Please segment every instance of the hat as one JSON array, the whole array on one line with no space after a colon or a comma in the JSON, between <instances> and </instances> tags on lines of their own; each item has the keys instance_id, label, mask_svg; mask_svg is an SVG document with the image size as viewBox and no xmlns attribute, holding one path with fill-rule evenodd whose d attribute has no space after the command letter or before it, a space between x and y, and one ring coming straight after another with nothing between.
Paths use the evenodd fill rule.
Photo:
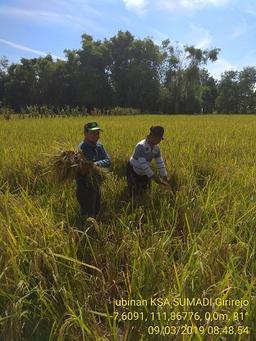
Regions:
<instances>
[{"instance_id":1,"label":"hat","mask_svg":"<svg viewBox=\"0 0 256 341\"><path fill-rule=\"evenodd\" d=\"M161 126L152 126L150 129L150 134L155 136L160 137L163 139L164 132L164 128Z\"/></svg>"},{"instance_id":2,"label":"hat","mask_svg":"<svg viewBox=\"0 0 256 341\"><path fill-rule=\"evenodd\" d=\"M102 131L102 130L99 126L97 122L90 122L86 124L85 124L84 128L84 132L90 132L99 130Z\"/></svg>"}]
</instances>

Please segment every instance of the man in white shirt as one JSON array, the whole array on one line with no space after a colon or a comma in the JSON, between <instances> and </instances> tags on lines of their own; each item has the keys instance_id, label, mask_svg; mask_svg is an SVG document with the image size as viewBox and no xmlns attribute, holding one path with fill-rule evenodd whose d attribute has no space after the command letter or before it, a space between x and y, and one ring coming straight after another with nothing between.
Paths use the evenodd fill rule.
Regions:
<instances>
[{"instance_id":1,"label":"man in white shirt","mask_svg":"<svg viewBox=\"0 0 256 341\"><path fill-rule=\"evenodd\" d=\"M166 181L168 181L168 177L166 168L163 159L161 155L159 144L163 138L164 132L164 128L160 126L153 126L150 128L150 132L148 136L137 144L133 153L128 163L127 168L127 182L131 193L136 193L146 189L150 188L150 184L152 179L158 183L162 183L161 178L155 174L150 165L151 161L155 159L159 170L160 176Z\"/></svg>"}]
</instances>

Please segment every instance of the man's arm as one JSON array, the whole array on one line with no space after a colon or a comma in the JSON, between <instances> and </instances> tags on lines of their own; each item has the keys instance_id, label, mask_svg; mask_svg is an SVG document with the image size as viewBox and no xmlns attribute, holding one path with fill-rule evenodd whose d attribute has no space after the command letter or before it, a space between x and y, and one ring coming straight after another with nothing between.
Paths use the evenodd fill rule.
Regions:
<instances>
[{"instance_id":1,"label":"man's arm","mask_svg":"<svg viewBox=\"0 0 256 341\"><path fill-rule=\"evenodd\" d=\"M159 172L161 177L167 177L167 172L163 158L161 156L157 158L156 159L157 166L159 170Z\"/></svg>"},{"instance_id":2,"label":"man's arm","mask_svg":"<svg viewBox=\"0 0 256 341\"><path fill-rule=\"evenodd\" d=\"M164 161L161 155L160 149L159 147L157 155L155 157L156 163L159 170L160 176L164 178L165 178L169 177L167 176L167 172Z\"/></svg>"},{"instance_id":3,"label":"man's arm","mask_svg":"<svg viewBox=\"0 0 256 341\"><path fill-rule=\"evenodd\" d=\"M110 157L104 148L102 144L101 146L100 153L101 154L100 157L101 159L97 161L94 162L95 165L99 167L102 167L107 168L111 166L111 159Z\"/></svg>"}]
</instances>

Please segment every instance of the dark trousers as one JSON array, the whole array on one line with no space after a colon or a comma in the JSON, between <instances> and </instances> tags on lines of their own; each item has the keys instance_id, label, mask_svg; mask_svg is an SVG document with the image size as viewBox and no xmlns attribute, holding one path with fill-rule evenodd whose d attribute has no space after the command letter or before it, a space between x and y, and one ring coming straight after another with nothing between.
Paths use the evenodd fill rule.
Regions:
<instances>
[{"instance_id":1,"label":"dark trousers","mask_svg":"<svg viewBox=\"0 0 256 341\"><path fill-rule=\"evenodd\" d=\"M84 181L80 181L79 180L77 181L76 196L78 201L80 205L80 212L81 216L96 217L100 210L101 196L100 189L98 185L93 186L90 184L85 183Z\"/></svg>"},{"instance_id":2,"label":"dark trousers","mask_svg":"<svg viewBox=\"0 0 256 341\"><path fill-rule=\"evenodd\" d=\"M151 182L151 180L145 175L139 175L135 172L134 171L132 166L129 161L127 164L127 168L126 173L128 187L130 191L131 194L136 194L140 192L142 192L150 188Z\"/></svg>"}]
</instances>

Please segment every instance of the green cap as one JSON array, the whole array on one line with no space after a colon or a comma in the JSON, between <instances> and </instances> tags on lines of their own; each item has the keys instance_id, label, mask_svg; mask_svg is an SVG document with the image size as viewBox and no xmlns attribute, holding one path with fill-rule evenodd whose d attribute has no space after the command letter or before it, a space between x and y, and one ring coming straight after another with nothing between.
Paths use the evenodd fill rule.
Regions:
<instances>
[{"instance_id":1,"label":"green cap","mask_svg":"<svg viewBox=\"0 0 256 341\"><path fill-rule=\"evenodd\" d=\"M97 122L90 122L86 124L85 124L84 128L84 132L96 131L98 130L102 131L102 130L99 126Z\"/></svg>"}]
</instances>

